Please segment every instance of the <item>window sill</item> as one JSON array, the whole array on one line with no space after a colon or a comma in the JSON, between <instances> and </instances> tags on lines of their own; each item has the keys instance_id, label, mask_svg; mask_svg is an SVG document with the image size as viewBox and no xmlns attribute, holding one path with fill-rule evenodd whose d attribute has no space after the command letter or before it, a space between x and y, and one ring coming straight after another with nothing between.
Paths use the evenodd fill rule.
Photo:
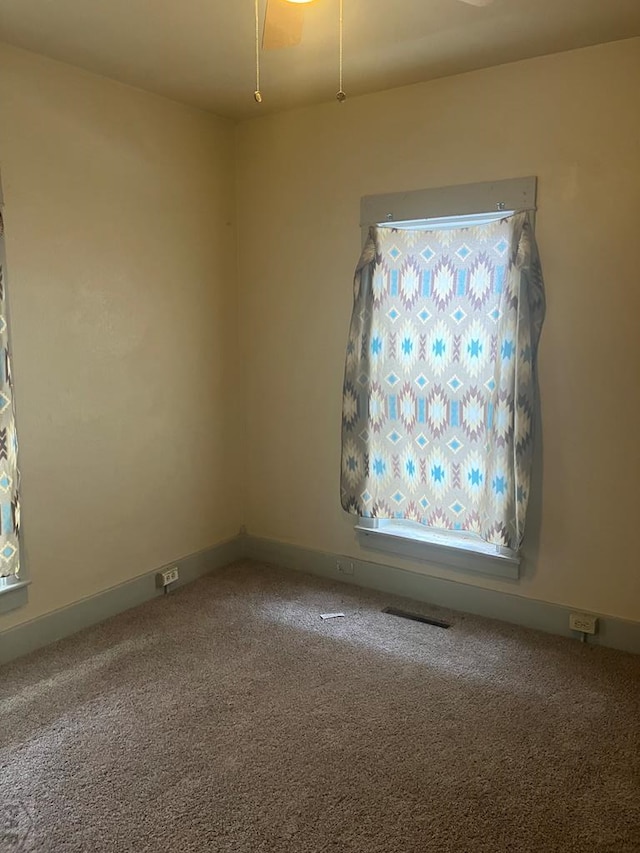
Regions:
<instances>
[{"instance_id":1,"label":"window sill","mask_svg":"<svg viewBox=\"0 0 640 853\"><path fill-rule=\"evenodd\" d=\"M463 535L458 537L448 531L440 533L430 530L416 531L399 524L389 523L385 526L371 526L371 519L361 519L355 528L363 546L393 554L397 556L442 565L464 571L517 580L519 576L520 557L497 553L490 545Z\"/></svg>"},{"instance_id":2,"label":"window sill","mask_svg":"<svg viewBox=\"0 0 640 853\"><path fill-rule=\"evenodd\" d=\"M29 581L5 578L0 578L0 615L23 606L28 602L28 591Z\"/></svg>"}]
</instances>

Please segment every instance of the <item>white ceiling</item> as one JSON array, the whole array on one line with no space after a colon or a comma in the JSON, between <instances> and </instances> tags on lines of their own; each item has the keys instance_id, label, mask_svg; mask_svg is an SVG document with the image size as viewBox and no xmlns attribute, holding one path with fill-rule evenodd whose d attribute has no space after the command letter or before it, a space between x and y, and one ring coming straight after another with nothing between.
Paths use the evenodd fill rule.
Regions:
<instances>
[{"instance_id":1,"label":"white ceiling","mask_svg":"<svg viewBox=\"0 0 640 853\"><path fill-rule=\"evenodd\" d=\"M237 119L292 106L334 99L337 88L337 34L338 0L318 0L305 8L306 21L302 45L263 53L262 86L264 101L261 107L254 103L254 0L16 0L0 0L0 39L136 86ZM481 9L455 0L345 0L345 90L351 96L535 56L640 35L640 0L499 0ZM265 0L259 0L263 14Z\"/></svg>"}]
</instances>

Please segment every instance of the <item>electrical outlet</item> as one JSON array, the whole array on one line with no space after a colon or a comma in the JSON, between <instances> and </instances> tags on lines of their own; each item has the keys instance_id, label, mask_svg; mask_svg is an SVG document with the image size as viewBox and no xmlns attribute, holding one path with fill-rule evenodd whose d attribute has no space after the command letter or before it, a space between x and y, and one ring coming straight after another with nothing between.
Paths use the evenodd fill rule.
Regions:
<instances>
[{"instance_id":1,"label":"electrical outlet","mask_svg":"<svg viewBox=\"0 0 640 853\"><path fill-rule=\"evenodd\" d=\"M177 566L158 572L156 578L158 587L165 587L172 583L176 582L179 578L179 571Z\"/></svg>"},{"instance_id":2,"label":"electrical outlet","mask_svg":"<svg viewBox=\"0 0 640 853\"><path fill-rule=\"evenodd\" d=\"M345 560L337 560L336 565L337 571L343 574L348 575L354 575L354 565L353 561Z\"/></svg>"},{"instance_id":3,"label":"electrical outlet","mask_svg":"<svg viewBox=\"0 0 640 853\"><path fill-rule=\"evenodd\" d=\"M570 629L576 631L587 634L596 634L597 628L598 618L592 614L580 613L570 613L569 620Z\"/></svg>"}]
</instances>

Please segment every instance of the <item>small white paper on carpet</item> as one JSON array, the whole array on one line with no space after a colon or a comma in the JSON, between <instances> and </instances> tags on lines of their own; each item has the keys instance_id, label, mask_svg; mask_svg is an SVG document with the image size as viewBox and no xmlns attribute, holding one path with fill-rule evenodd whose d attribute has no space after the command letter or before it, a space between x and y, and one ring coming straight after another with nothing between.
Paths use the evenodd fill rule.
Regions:
<instances>
[{"instance_id":1,"label":"small white paper on carpet","mask_svg":"<svg viewBox=\"0 0 640 853\"><path fill-rule=\"evenodd\" d=\"M321 614L320 618L323 620L333 619L334 618L344 617L346 615L345 614L341 612L337 612L335 613L329 613Z\"/></svg>"}]
</instances>

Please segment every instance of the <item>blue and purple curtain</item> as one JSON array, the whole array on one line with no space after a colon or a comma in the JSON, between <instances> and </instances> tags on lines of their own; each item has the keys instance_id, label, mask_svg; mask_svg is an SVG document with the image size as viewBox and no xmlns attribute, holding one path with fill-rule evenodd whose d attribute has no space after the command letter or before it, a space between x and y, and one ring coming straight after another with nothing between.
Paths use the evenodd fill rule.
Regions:
<instances>
[{"instance_id":1,"label":"blue and purple curtain","mask_svg":"<svg viewBox=\"0 0 640 853\"><path fill-rule=\"evenodd\" d=\"M535 371L536 354L545 308L543 280L530 215L524 211L484 225L456 229L422 230L375 226L371 229L354 278L354 304L347 349L343 400L341 497L343 509L360 517L413 520L427 526L475 532L488 542L517 552L522 543L530 487L536 390Z\"/></svg>"},{"instance_id":2,"label":"blue and purple curtain","mask_svg":"<svg viewBox=\"0 0 640 853\"><path fill-rule=\"evenodd\" d=\"M0 211L0 577L18 576L20 565L19 524L20 515L19 504L19 475L17 461L17 437L16 433L9 342L9 335L7 315L5 258L4 253L4 229L2 215Z\"/></svg>"}]
</instances>

